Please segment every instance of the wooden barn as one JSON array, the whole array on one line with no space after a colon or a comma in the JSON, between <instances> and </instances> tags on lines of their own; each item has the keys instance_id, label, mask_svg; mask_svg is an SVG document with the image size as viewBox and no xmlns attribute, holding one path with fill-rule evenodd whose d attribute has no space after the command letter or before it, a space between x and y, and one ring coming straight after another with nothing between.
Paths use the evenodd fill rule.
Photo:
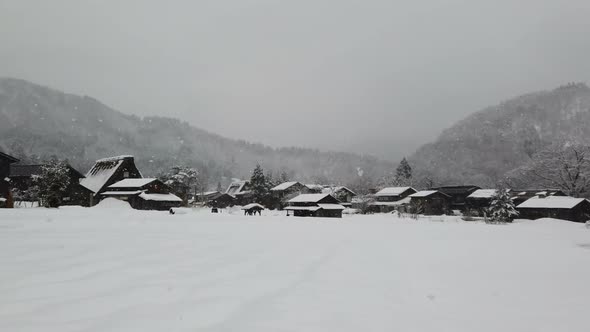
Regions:
<instances>
[{"instance_id":1,"label":"wooden barn","mask_svg":"<svg viewBox=\"0 0 590 332\"><path fill-rule=\"evenodd\" d=\"M96 161L95 165L88 171L85 178L81 179L80 184L90 190L92 193L89 198L89 205L92 206L99 202L102 198L101 193L107 190L107 187L115 183L128 178L142 178L141 174L135 165L133 156L128 155L126 156L119 156L101 159Z\"/></svg>"},{"instance_id":2,"label":"wooden barn","mask_svg":"<svg viewBox=\"0 0 590 332\"><path fill-rule=\"evenodd\" d=\"M466 203L467 197L477 190L482 188L472 185L458 185L456 186L445 186L428 189L431 190L435 190L445 194L451 197L451 209L454 210L464 211L466 208Z\"/></svg>"},{"instance_id":3,"label":"wooden barn","mask_svg":"<svg viewBox=\"0 0 590 332\"><path fill-rule=\"evenodd\" d=\"M511 191L511 196L513 201L517 206L521 204L531 198L538 196L567 196L562 190L556 189L515 189Z\"/></svg>"},{"instance_id":4,"label":"wooden barn","mask_svg":"<svg viewBox=\"0 0 590 332\"><path fill-rule=\"evenodd\" d=\"M11 186L9 179L10 169L11 164L19 162L17 158L13 157L2 152L0 152L0 208L13 208L13 202L12 195L10 190Z\"/></svg>"},{"instance_id":5,"label":"wooden barn","mask_svg":"<svg viewBox=\"0 0 590 332\"><path fill-rule=\"evenodd\" d=\"M353 198L357 196L355 192L344 186L332 186L326 187L321 192L325 194L329 194L333 196L339 200L343 206L347 207L351 207Z\"/></svg>"},{"instance_id":6,"label":"wooden barn","mask_svg":"<svg viewBox=\"0 0 590 332\"><path fill-rule=\"evenodd\" d=\"M107 191L102 192L100 196L107 197L112 197L129 202L132 208L140 210L168 210L174 207L180 207L183 203L182 199L170 192L170 188L165 184L159 180L154 178L132 178L119 181L107 187Z\"/></svg>"},{"instance_id":7,"label":"wooden barn","mask_svg":"<svg viewBox=\"0 0 590 332\"><path fill-rule=\"evenodd\" d=\"M309 193L310 192L309 188L302 184L293 180L292 182L285 182L278 185L270 189L271 193L272 194L277 205L273 208L282 209L286 206L288 201L293 198L301 194Z\"/></svg>"},{"instance_id":8,"label":"wooden barn","mask_svg":"<svg viewBox=\"0 0 590 332\"><path fill-rule=\"evenodd\" d=\"M567 196L535 196L517 206L517 210L519 214L518 218L527 219L552 218L567 220L577 222L585 222L590 220L590 201L583 198L575 198Z\"/></svg>"},{"instance_id":9,"label":"wooden barn","mask_svg":"<svg viewBox=\"0 0 590 332\"><path fill-rule=\"evenodd\" d=\"M251 203L252 197L252 193L250 187L250 181L237 181L230 184L225 193L231 196L235 197L236 200L235 205L246 205Z\"/></svg>"},{"instance_id":10,"label":"wooden barn","mask_svg":"<svg viewBox=\"0 0 590 332\"><path fill-rule=\"evenodd\" d=\"M285 208L289 217L291 210L295 217L315 217L338 218L342 218L342 212L345 208L337 199L329 194L302 194L288 201L289 205Z\"/></svg>"},{"instance_id":11,"label":"wooden barn","mask_svg":"<svg viewBox=\"0 0 590 332\"><path fill-rule=\"evenodd\" d=\"M80 180L86 177L68 163L67 168L68 168L69 184L66 193L59 205L66 205L89 206L89 197L92 193L90 190L80 184ZM43 171L43 165L39 164L24 165L20 164L11 165L9 178L13 184L13 188L17 189L21 191L25 191L35 185L35 177L41 176Z\"/></svg>"},{"instance_id":12,"label":"wooden barn","mask_svg":"<svg viewBox=\"0 0 590 332\"><path fill-rule=\"evenodd\" d=\"M435 190L426 190L424 191L420 191L416 193L409 196L411 200L410 205L414 212L426 215L443 215L452 213L451 206L451 196Z\"/></svg>"},{"instance_id":13,"label":"wooden barn","mask_svg":"<svg viewBox=\"0 0 590 332\"><path fill-rule=\"evenodd\" d=\"M374 194L374 202L370 203L369 211L375 213L388 213L393 211L402 206L409 204L410 200L409 196L417 192L414 188L410 187L389 187L381 190Z\"/></svg>"},{"instance_id":14,"label":"wooden barn","mask_svg":"<svg viewBox=\"0 0 590 332\"><path fill-rule=\"evenodd\" d=\"M214 208L225 208L236 205L237 201L235 197L225 193L224 193L207 202L207 206Z\"/></svg>"}]
</instances>

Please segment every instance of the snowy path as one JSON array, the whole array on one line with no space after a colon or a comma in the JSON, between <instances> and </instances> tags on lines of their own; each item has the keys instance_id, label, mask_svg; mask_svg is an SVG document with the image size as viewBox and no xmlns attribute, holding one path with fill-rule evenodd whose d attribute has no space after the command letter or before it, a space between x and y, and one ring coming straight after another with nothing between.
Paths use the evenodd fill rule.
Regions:
<instances>
[{"instance_id":1,"label":"snowy path","mask_svg":"<svg viewBox=\"0 0 590 332\"><path fill-rule=\"evenodd\" d=\"M336 220L298 219L291 217L249 217L200 213L177 216L154 212L70 208L52 211L42 209L0 210L0 331L374 331L588 331L587 306L590 300L590 231L580 224L546 221L499 226L450 222L406 221L389 216L357 216Z\"/></svg>"}]
</instances>

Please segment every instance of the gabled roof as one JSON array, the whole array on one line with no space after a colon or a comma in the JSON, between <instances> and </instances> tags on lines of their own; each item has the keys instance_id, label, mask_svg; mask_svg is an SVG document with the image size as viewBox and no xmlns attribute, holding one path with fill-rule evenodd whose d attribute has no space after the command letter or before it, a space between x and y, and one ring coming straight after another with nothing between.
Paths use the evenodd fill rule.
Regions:
<instances>
[{"instance_id":1,"label":"gabled roof","mask_svg":"<svg viewBox=\"0 0 590 332\"><path fill-rule=\"evenodd\" d=\"M497 193L497 189L478 189L468 196L468 198L474 198L478 199L479 198L484 199L488 199L493 197ZM506 192L510 192L510 189L506 189Z\"/></svg>"},{"instance_id":2,"label":"gabled roof","mask_svg":"<svg viewBox=\"0 0 590 332\"><path fill-rule=\"evenodd\" d=\"M20 160L16 158L2 152L0 152L0 159L2 159L8 161L10 163L15 163L20 161Z\"/></svg>"},{"instance_id":3,"label":"gabled roof","mask_svg":"<svg viewBox=\"0 0 590 332\"><path fill-rule=\"evenodd\" d=\"M247 210L255 208L261 209L265 209L265 207L257 203L253 203L246 205L242 207L242 210Z\"/></svg>"},{"instance_id":4,"label":"gabled roof","mask_svg":"<svg viewBox=\"0 0 590 332\"><path fill-rule=\"evenodd\" d=\"M322 193L326 193L330 194L335 193L341 191L346 191L350 193L351 194L356 196L356 193L348 188L344 186L336 186L334 187L325 187L322 191Z\"/></svg>"},{"instance_id":5,"label":"gabled roof","mask_svg":"<svg viewBox=\"0 0 590 332\"><path fill-rule=\"evenodd\" d=\"M581 203L589 200L582 198L577 198L566 196L550 196L543 198L539 197L535 197L531 198L517 206L517 208L538 208L561 209L571 209L575 207Z\"/></svg>"},{"instance_id":6,"label":"gabled roof","mask_svg":"<svg viewBox=\"0 0 590 332\"><path fill-rule=\"evenodd\" d=\"M248 191L244 191L244 187L250 182L246 181L237 181L230 184L225 193L226 193L233 196L245 193Z\"/></svg>"},{"instance_id":7,"label":"gabled roof","mask_svg":"<svg viewBox=\"0 0 590 332\"><path fill-rule=\"evenodd\" d=\"M285 182L278 185L269 190L274 191L282 191L286 190L295 185L300 184L300 183L296 181L292 181L290 182Z\"/></svg>"},{"instance_id":8,"label":"gabled roof","mask_svg":"<svg viewBox=\"0 0 590 332\"><path fill-rule=\"evenodd\" d=\"M414 198L419 198L428 197L432 195L437 193L447 197L451 197L448 195L443 193L436 190L423 190L425 191L420 191L411 195L409 195L409 197Z\"/></svg>"},{"instance_id":9,"label":"gabled roof","mask_svg":"<svg viewBox=\"0 0 590 332\"><path fill-rule=\"evenodd\" d=\"M95 193L99 192L111 178L119 168L123 164L125 160L129 160L133 161L133 156L116 156L118 157L113 157L101 159L97 160L95 164L88 172L85 178L80 181L80 184Z\"/></svg>"},{"instance_id":10,"label":"gabled roof","mask_svg":"<svg viewBox=\"0 0 590 332\"><path fill-rule=\"evenodd\" d=\"M398 196L411 189L412 190L417 191L411 187L388 187L381 190L374 195L377 196Z\"/></svg>"},{"instance_id":11,"label":"gabled roof","mask_svg":"<svg viewBox=\"0 0 590 332\"><path fill-rule=\"evenodd\" d=\"M450 186L444 186L432 188L429 189L433 190L437 190L446 194L457 194L457 195L475 191L475 190L482 189L478 186L472 185L454 185Z\"/></svg>"},{"instance_id":12,"label":"gabled roof","mask_svg":"<svg viewBox=\"0 0 590 332\"><path fill-rule=\"evenodd\" d=\"M320 201L329 196L331 195L327 194L302 194L288 201L290 203L316 203Z\"/></svg>"},{"instance_id":13,"label":"gabled roof","mask_svg":"<svg viewBox=\"0 0 590 332\"><path fill-rule=\"evenodd\" d=\"M159 180L155 178L128 178L115 183L109 186L108 188L140 188L155 181Z\"/></svg>"}]
</instances>

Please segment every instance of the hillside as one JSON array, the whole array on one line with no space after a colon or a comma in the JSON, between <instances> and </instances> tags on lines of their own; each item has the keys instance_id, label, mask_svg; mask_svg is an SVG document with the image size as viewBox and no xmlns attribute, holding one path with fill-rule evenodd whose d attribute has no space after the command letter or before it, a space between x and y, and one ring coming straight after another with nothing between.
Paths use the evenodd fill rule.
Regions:
<instances>
[{"instance_id":1,"label":"hillside","mask_svg":"<svg viewBox=\"0 0 590 332\"><path fill-rule=\"evenodd\" d=\"M136 162L145 175L153 175L176 164L190 165L199 169L209 186L214 186L219 181L233 177L244 178L249 176L256 163L260 163L267 171L288 173L292 177L306 181L318 181L351 184L355 181L361 181L359 174L363 175L362 181L368 181L378 177L394 167L392 164L369 156L295 148L285 148L275 149L262 145L224 138L175 119L160 117L139 117L118 112L90 97L68 94L21 80L4 78L0 80L0 149L28 161L45 159L53 155L67 159L84 173L96 159L119 154L132 154L136 156Z\"/></svg>"},{"instance_id":2,"label":"hillside","mask_svg":"<svg viewBox=\"0 0 590 332\"><path fill-rule=\"evenodd\" d=\"M590 88L584 84L569 84L553 90L524 95L485 109L470 116L443 132L436 142L421 147L410 159L420 177L428 176L438 184L459 183L470 183L485 186L492 186L508 172L529 162L534 155L549 145L571 143L590 144Z\"/></svg>"}]
</instances>

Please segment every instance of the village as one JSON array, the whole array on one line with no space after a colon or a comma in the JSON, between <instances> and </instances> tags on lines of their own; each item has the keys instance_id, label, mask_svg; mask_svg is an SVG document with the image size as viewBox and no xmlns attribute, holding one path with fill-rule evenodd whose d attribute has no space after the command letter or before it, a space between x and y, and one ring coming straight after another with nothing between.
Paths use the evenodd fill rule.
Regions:
<instances>
[{"instance_id":1,"label":"village","mask_svg":"<svg viewBox=\"0 0 590 332\"><path fill-rule=\"evenodd\" d=\"M422 216L458 216L467 221L480 220L502 222L509 222L515 219L529 219L552 218L584 223L590 220L590 201L584 198L570 197L563 190L552 188L484 188L465 184L416 189L410 185L373 188L369 194L359 195L345 186L328 184L312 184L295 181L285 181L269 188L264 181L264 175L259 164L249 180L235 180L224 190L219 187L213 191L192 191L189 182L181 180L190 176L179 168L166 178L144 178L137 167L133 156L127 155L99 159L89 171L84 174L66 163L53 161L53 166L42 164L29 165L19 163L18 159L0 151L0 208L35 206L54 207L73 205L91 207L106 199L114 199L127 202L133 209L167 211L174 215L176 208L207 208L213 213L223 213L227 208L238 207L247 215L254 216L264 210L284 211L284 215L298 217L342 218L343 214L396 214L416 219ZM44 176L54 180L41 187L36 180Z\"/></svg>"}]
</instances>

